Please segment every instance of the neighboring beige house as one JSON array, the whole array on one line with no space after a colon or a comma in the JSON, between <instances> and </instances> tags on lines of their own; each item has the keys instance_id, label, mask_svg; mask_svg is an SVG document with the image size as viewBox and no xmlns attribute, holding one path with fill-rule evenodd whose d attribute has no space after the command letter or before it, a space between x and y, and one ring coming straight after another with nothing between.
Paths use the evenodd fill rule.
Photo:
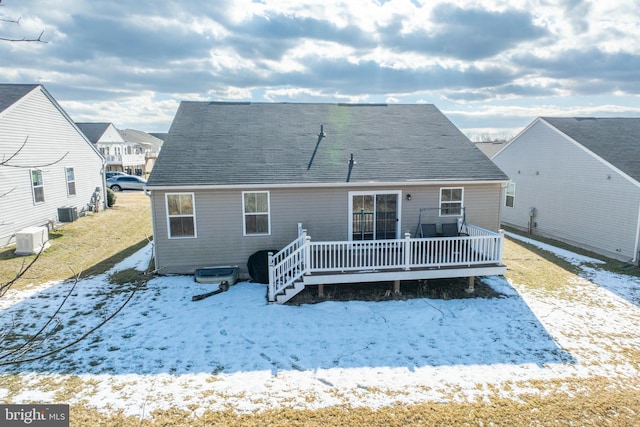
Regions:
<instances>
[{"instance_id":1,"label":"neighboring beige house","mask_svg":"<svg viewBox=\"0 0 640 427\"><path fill-rule=\"evenodd\" d=\"M60 221L72 221L84 211L103 207L106 199L103 182L104 159L45 88L38 84L0 84L0 247L14 242L17 234L26 229L44 226L48 227Z\"/></svg>"},{"instance_id":2,"label":"neighboring beige house","mask_svg":"<svg viewBox=\"0 0 640 427\"><path fill-rule=\"evenodd\" d=\"M478 149L434 105L306 104L181 102L147 187L151 198L155 264L159 273L192 273L201 266L238 265L246 278L248 257L259 250L282 250L271 258L268 298L273 302L284 302L306 286L339 283L393 281L398 289L401 280L478 276L500 274L506 270L501 261L502 236L499 232L502 192L509 178ZM431 224L438 235L426 237L420 224ZM454 233L447 233L447 224L453 224Z\"/></svg>"},{"instance_id":3,"label":"neighboring beige house","mask_svg":"<svg viewBox=\"0 0 640 427\"><path fill-rule=\"evenodd\" d=\"M502 223L533 234L556 239L613 258L634 263L638 262L640 230L640 118L596 118L586 117L560 118L542 117L536 119L491 159L509 175L512 181L505 193L502 212Z\"/></svg>"},{"instance_id":4,"label":"neighboring beige house","mask_svg":"<svg viewBox=\"0 0 640 427\"><path fill-rule=\"evenodd\" d=\"M143 175L146 167L146 151L148 147L139 143L126 141L121 135L118 129L111 123L103 123L83 122L76 124L106 159L107 164L106 171L118 171L127 173L133 175Z\"/></svg>"}]
</instances>

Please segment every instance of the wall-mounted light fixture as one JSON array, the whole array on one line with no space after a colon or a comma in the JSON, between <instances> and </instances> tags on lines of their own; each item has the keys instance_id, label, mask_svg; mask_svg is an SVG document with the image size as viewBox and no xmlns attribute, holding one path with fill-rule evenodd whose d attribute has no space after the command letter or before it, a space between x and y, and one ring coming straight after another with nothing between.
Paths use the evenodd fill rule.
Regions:
<instances>
[{"instance_id":1,"label":"wall-mounted light fixture","mask_svg":"<svg viewBox=\"0 0 640 427\"><path fill-rule=\"evenodd\" d=\"M412 197L411 194L406 194L406 200L409 201L413 198Z\"/></svg>"}]
</instances>

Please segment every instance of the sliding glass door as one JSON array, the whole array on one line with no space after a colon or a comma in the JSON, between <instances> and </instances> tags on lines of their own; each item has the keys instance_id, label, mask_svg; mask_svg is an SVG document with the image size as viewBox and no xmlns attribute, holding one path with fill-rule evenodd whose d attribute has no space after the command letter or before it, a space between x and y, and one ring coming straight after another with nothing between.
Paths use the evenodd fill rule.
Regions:
<instances>
[{"instance_id":1,"label":"sliding glass door","mask_svg":"<svg viewBox=\"0 0 640 427\"><path fill-rule=\"evenodd\" d=\"M372 192L352 192L350 195L350 215L351 221L350 228L351 240L373 240L392 239L399 238L398 230L399 222L399 206L400 192L386 192L382 193Z\"/></svg>"}]
</instances>

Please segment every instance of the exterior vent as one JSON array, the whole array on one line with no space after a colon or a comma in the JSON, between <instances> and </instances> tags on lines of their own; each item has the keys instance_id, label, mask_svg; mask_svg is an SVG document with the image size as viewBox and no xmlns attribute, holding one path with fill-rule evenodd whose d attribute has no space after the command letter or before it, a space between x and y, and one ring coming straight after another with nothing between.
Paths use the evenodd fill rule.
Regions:
<instances>
[{"instance_id":1,"label":"exterior vent","mask_svg":"<svg viewBox=\"0 0 640 427\"><path fill-rule=\"evenodd\" d=\"M16 233L16 246L15 255L19 256L36 254L50 246L48 239L48 227L28 227Z\"/></svg>"},{"instance_id":2,"label":"exterior vent","mask_svg":"<svg viewBox=\"0 0 640 427\"><path fill-rule=\"evenodd\" d=\"M77 208L75 207L65 207L61 208L58 208L58 218L60 222L66 222L66 223L75 221L78 217Z\"/></svg>"}]
</instances>

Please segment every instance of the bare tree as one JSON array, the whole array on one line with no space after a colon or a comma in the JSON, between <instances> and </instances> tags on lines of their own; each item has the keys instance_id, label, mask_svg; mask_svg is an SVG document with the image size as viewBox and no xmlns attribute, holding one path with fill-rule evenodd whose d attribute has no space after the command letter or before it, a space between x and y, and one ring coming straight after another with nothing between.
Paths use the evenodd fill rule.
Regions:
<instances>
[{"instance_id":1,"label":"bare tree","mask_svg":"<svg viewBox=\"0 0 640 427\"><path fill-rule=\"evenodd\" d=\"M0 36L0 41L15 42L28 42L49 43L42 39L44 32L43 30L37 37L33 37L29 38L28 37L16 38L6 37ZM7 23L19 26L21 18L13 19L9 19L0 17L0 22ZM0 6L5 6L2 4L2 0L0 0Z\"/></svg>"}]
</instances>

